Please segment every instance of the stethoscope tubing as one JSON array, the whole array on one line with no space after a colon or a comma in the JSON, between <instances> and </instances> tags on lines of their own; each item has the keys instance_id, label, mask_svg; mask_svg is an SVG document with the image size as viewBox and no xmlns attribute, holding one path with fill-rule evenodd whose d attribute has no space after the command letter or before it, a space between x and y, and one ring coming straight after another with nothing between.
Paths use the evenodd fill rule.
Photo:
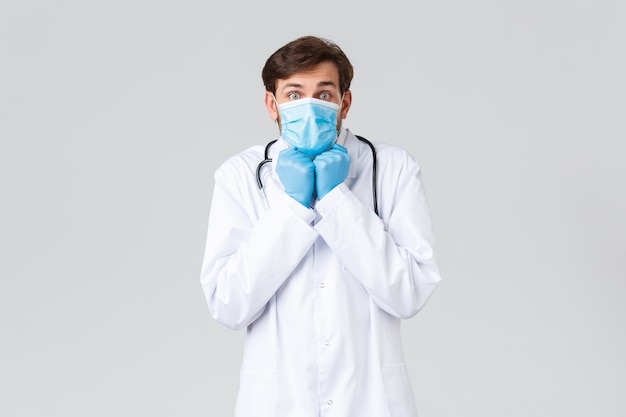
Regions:
<instances>
[{"instance_id":1,"label":"stethoscope tubing","mask_svg":"<svg viewBox=\"0 0 626 417\"><path fill-rule=\"evenodd\" d=\"M372 154L372 192L373 196L374 212L379 216L378 209L377 186L377 157L375 148L372 142L362 136L356 135L358 139L365 143L370 147ZM264 165L272 160L269 156L269 149L277 140L276 138L265 145L264 158L257 166L256 171L256 178L258 187L261 191L263 188L263 184L261 178L261 170Z\"/></svg>"}]
</instances>

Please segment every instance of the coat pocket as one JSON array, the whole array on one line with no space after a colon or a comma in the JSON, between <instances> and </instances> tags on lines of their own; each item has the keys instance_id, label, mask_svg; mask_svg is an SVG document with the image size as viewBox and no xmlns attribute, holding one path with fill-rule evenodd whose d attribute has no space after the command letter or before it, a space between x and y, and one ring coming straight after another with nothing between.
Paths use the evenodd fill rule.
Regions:
<instances>
[{"instance_id":1,"label":"coat pocket","mask_svg":"<svg viewBox=\"0 0 626 417\"><path fill-rule=\"evenodd\" d=\"M235 417L248 417L252 416L259 417L274 417L274 412L275 398L276 394L274 373L270 371L242 371L240 377L240 383L235 412Z\"/></svg>"},{"instance_id":2,"label":"coat pocket","mask_svg":"<svg viewBox=\"0 0 626 417\"><path fill-rule=\"evenodd\" d=\"M389 412L389 417L417 417L417 411L411 385L409 380L407 371L404 364L395 364L381 367L382 380L384 388L386 400Z\"/></svg>"}]
</instances>

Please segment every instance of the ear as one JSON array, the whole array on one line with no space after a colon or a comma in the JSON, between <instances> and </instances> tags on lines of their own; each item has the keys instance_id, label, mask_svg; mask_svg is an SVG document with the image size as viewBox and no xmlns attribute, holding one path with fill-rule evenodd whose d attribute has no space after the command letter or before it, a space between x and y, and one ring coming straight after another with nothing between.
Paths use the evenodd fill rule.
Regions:
<instances>
[{"instance_id":1,"label":"ear","mask_svg":"<svg viewBox=\"0 0 626 417\"><path fill-rule=\"evenodd\" d=\"M270 116L272 120L276 121L278 118L278 113L277 106L272 93L270 91L266 91L265 98L265 104L268 110Z\"/></svg>"},{"instance_id":2,"label":"ear","mask_svg":"<svg viewBox=\"0 0 626 417\"><path fill-rule=\"evenodd\" d=\"M348 114L348 112L351 106L352 99L352 95L351 90L346 90L345 94L344 92L343 100L341 104L341 119L346 119Z\"/></svg>"}]
</instances>

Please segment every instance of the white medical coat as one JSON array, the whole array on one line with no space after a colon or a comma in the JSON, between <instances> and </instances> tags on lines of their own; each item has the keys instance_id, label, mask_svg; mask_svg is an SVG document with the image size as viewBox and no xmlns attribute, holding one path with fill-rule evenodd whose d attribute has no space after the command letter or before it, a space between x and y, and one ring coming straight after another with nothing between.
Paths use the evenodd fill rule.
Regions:
<instances>
[{"instance_id":1,"label":"white medical coat","mask_svg":"<svg viewBox=\"0 0 626 417\"><path fill-rule=\"evenodd\" d=\"M433 248L433 234L419 166L413 157L397 146L376 142L379 218L373 211L372 188L372 154L370 148L346 129L341 137L351 159L350 170L345 181L308 209L286 195L275 168L279 152L287 146L281 138L269 149L273 162L262 169L263 193L257 186L255 169L263 157L264 146L254 146L228 159L216 170L205 252L200 280L213 318L232 329L247 329L235 415L239 417L415 417L417 412L403 357L400 326L401 319L413 317L425 304L440 280L439 272Z\"/></svg>"}]
</instances>

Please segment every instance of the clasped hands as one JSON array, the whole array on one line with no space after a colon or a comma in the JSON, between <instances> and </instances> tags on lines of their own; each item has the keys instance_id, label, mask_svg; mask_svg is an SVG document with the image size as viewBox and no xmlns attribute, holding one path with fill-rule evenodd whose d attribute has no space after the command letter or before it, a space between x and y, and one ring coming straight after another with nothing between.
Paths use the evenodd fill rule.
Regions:
<instances>
[{"instance_id":1,"label":"clasped hands","mask_svg":"<svg viewBox=\"0 0 626 417\"><path fill-rule=\"evenodd\" d=\"M306 207L308 207L315 191L318 199L322 198L329 192L345 180L349 171L350 159L346 148L335 143L330 149L321 153L312 159L308 156L291 147L281 151L277 160L276 170L287 194Z\"/></svg>"}]
</instances>

